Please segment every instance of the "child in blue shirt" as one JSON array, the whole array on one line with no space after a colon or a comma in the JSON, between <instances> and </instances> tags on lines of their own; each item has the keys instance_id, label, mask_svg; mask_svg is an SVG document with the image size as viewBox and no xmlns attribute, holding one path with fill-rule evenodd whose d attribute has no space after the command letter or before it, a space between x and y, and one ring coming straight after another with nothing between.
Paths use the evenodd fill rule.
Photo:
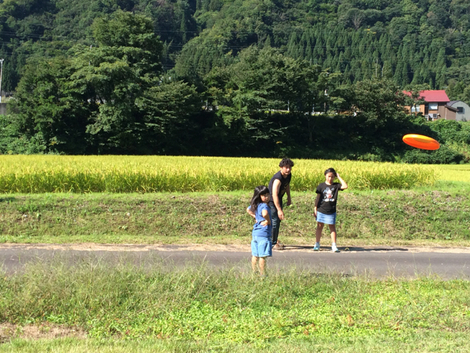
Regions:
<instances>
[{"instance_id":1,"label":"child in blue shirt","mask_svg":"<svg viewBox=\"0 0 470 353\"><path fill-rule=\"evenodd\" d=\"M260 275L265 276L266 258L272 256L272 236L271 213L268 203L270 200L270 195L269 190L265 185L255 187L254 193L247 211L255 220L256 222L253 227L251 247L252 251L252 267L255 272L259 269Z\"/></svg>"}]
</instances>

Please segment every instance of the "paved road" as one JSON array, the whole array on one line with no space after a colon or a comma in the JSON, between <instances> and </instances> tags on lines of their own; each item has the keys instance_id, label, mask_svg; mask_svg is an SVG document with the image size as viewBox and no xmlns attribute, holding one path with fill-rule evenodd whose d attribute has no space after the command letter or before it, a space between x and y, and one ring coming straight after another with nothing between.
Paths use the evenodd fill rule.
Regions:
<instances>
[{"instance_id":1,"label":"paved road","mask_svg":"<svg viewBox=\"0 0 470 353\"><path fill-rule=\"evenodd\" d=\"M305 247L289 247L285 250L276 252L268 262L269 271L274 272L289 270L306 271L319 274L330 272L335 272L347 276L366 275L376 278L383 278L389 276L412 278L420 276L437 276L444 279L470 279L470 250L466 249L450 251L444 248L438 249L423 249L419 250L406 248L353 248L345 249L340 253L330 253L326 247L319 252L314 252ZM204 262L209 266L219 268L234 268L244 271L249 271L249 260L251 255L249 251L199 250L190 250L182 246L150 247L130 245L122 247L117 246L104 246L78 249L58 246L11 245L9 246L0 246L0 265L6 273L10 275L23 270L26 264L41 262L59 262L72 265L77 263L102 261L114 264L121 262L127 262L137 266L150 266L161 263L168 267L200 264Z\"/></svg>"}]
</instances>

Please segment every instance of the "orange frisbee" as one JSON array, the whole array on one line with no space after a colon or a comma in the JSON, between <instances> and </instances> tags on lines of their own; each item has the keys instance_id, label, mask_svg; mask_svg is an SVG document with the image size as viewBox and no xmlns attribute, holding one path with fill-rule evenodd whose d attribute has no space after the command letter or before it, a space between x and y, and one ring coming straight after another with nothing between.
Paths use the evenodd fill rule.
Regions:
<instances>
[{"instance_id":1,"label":"orange frisbee","mask_svg":"<svg viewBox=\"0 0 470 353\"><path fill-rule=\"evenodd\" d=\"M407 144L413 147L426 150L436 150L440 148L440 146L439 142L432 138L427 136L416 134L408 134L404 136L403 137L403 141Z\"/></svg>"}]
</instances>

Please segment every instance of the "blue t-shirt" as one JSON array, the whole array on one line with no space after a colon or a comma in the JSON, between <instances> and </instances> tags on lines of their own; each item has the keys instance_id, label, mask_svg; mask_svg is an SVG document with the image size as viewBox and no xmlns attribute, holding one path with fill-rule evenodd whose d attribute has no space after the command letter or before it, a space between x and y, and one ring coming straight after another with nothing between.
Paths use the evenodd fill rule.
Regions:
<instances>
[{"instance_id":1,"label":"blue t-shirt","mask_svg":"<svg viewBox=\"0 0 470 353\"><path fill-rule=\"evenodd\" d=\"M260 224L261 222L265 221L265 219L262 215L262 210L267 210L269 216L269 220L271 220L271 211L267 204L265 203L260 203L258 206L255 214L256 218L256 222L253 227L253 230L252 235L260 237L271 237L272 235L272 226L270 223L268 226L264 226Z\"/></svg>"}]
</instances>

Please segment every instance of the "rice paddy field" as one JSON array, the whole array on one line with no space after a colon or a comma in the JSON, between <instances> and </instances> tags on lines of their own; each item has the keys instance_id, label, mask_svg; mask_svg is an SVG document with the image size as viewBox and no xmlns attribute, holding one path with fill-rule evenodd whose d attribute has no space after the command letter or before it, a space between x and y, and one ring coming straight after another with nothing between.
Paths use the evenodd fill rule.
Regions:
<instances>
[{"instance_id":1,"label":"rice paddy field","mask_svg":"<svg viewBox=\"0 0 470 353\"><path fill-rule=\"evenodd\" d=\"M438 180L455 182L461 182L470 183L470 165L464 164L466 165L447 165L433 166L434 170L436 171L436 175Z\"/></svg>"},{"instance_id":2,"label":"rice paddy field","mask_svg":"<svg viewBox=\"0 0 470 353\"><path fill-rule=\"evenodd\" d=\"M99 192L118 193L176 192L252 190L257 185L267 184L272 176L278 169L279 159L199 157L147 156L60 156L48 155L22 156L0 156L0 193L37 193L56 192L89 193ZM295 160L291 190L296 191L309 191L324 180L323 171L330 167L334 167L348 183L351 189L360 190L408 189L421 186L431 186L443 175L454 180L458 179L460 174L465 174L465 167L454 169L432 166L350 161L315 160Z\"/></svg>"}]
</instances>

